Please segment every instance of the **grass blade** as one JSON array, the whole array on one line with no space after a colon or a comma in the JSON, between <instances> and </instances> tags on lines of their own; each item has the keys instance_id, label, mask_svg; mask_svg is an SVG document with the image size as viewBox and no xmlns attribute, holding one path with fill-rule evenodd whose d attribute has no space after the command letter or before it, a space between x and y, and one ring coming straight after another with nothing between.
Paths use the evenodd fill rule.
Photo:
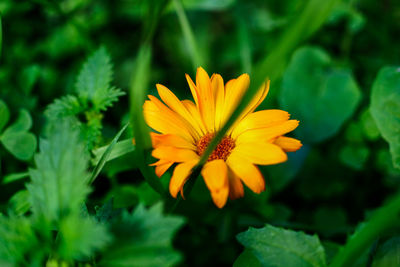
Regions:
<instances>
[{"instance_id":1,"label":"grass blade","mask_svg":"<svg viewBox=\"0 0 400 267\"><path fill-rule=\"evenodd\" d=\"M125 130L129 124L128 122L120 131L119 131L105 150L100 159L93 170L91 176L89 180L89 184L93 183L103 168L109 157L114 147L122 134Z\"/></svg>"}]
</instances>

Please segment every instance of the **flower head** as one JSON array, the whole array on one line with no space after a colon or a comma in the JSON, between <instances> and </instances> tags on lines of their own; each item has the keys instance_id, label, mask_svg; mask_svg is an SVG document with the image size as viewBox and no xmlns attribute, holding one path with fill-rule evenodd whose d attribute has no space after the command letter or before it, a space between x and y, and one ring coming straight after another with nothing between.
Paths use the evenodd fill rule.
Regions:
<instances>
[{"instance_id":1,"label":"flower head","mask_svg":"<svg viewBox=\"0 0 400 267\"><path fill-rule=\"evenodd\" d=\"M157 89L162 102L151 94L144 105L144 114L147 124L159 133L151 133L153 148L152 156L160 160L153 164L157 175L161 177L173 164L177 163L170 181L169 189L172 196L176 197L190 175L192 168L196 165L212 139L224 124L235 109L249 86L250 79L248 75L244 74L224 84L222 77L218 74L213 74L211 79L203 68L197 68L196 85L188 75L185 75L195 102L188 100L180 101L171 91L161 84L157 84ZM299 122L295 120L289 120L289 114L281 110L263 110L254 112L266 97L269 89L268 81L259 90L253 99L226 134L214 150L203 167L201 173L214 201L215 205L221 208L226 204L228 196L232 199L238 198L244 195L243 183L255 193L259 193L265 190L265 180L256 165L267 165L280 163L287 160L286 152L297 151L301 146L300 141L283 135L295 129Z\"/></svg>"}]
</instances>

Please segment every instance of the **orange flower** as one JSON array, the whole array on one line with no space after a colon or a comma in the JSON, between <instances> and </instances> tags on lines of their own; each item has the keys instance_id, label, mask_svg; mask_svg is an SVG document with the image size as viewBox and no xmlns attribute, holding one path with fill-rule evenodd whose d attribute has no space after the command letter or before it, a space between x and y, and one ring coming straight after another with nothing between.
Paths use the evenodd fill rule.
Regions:
<instances>
[{"instance_id":1,"label":"orange flower","mask_svg":"<svg viewBox=\"0 0 400 267\"><path fill-rule=\"evenodd\" d=\"M161 84L157 84L158 93L164 103L155 97L150 95L144 106L144 114L147 124L159 133L150 133L154 149L151 155L159 160L154 164L156 173L160 178L173 164L177 163L168 187L173 198L181 191L193 168L197 163L217 131L222 127L239 103L249 86L250 79L248 75L244 74L224 84L222 77L218 74L213 74L211 80L204 69L200 67L197 71L195 84L187 74L186 76L194 101L186 100L180 101L171 91ZM222 208L226 203L228 196L232 199L238 198L244 195L243 183L255 193L259 193L265 190L265 182L260 170L254 165L267 165L280 163L287 160L286 152L298 150L301 146L300 140L282 136L295 129L300 123L296 120L289 120L289 114L281 110L269 110L253 111L264 101L269 89L269 81L261 88L247 107L212 153L203 167L201 173L216 206Z\"/></svg>"}]
</instances>

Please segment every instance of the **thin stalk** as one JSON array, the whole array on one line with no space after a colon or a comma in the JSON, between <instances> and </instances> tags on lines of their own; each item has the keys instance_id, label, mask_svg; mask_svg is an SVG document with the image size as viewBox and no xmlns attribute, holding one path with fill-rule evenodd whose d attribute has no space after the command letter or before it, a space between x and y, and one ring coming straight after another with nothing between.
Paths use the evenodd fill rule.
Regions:
<instances>
[{"instance_id":1,"label":"thin stalk","mask_svg":"<svg viewBox=\"0 0 400 267\"><path fill-rule=\"evenodd\" d=\"M374 213L369 222L365 224L359 232L355 233L353 237L348 241L344 248L341 249L335 257L329 267L340 267L353 266L356 261L360 256L382 233L395 225L398 225L398 218L400 211L400 193L398 193L388 204L382 207Z\"/></svg>"},{"instance_id":2,"label":"thin stalk","mask_svg":"<svg viewBox=\"0 0 400 267\"><path fill-rule=\"evenodd\" d=\"M189 49L189 51L192 63L194 70L196 70L198 66L203 66L204 68L204 63L197 48L197 47L194 35L181 2L181 0L173 0L173 1L175 8L176 13L178 17L179 23L182 30L185 41Z\"/></svg>"}]
</instances>

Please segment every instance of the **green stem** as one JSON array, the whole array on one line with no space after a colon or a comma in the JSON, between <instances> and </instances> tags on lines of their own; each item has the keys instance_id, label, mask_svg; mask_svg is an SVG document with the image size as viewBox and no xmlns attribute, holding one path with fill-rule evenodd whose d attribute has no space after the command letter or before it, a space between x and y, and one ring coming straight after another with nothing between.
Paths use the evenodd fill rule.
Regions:
<instances>
[{"instance_id":1,"label":"green stem","mask_svg":"<svg viewBox=\"0 0 400 267\"><path fill-rule=\"evenodd\" d=\"M176 13L178 17L179 22L187 45L189 49L189 52L191 57L192 63L194 70L198 69L196 68L200 66L201 66L205 67L202 59L198 51L194 35L181 2L180 0L173 0L175 8Z\"/></svg>"},{"instance_id":2,"label":"green stem","mask_svg":"<svg viewBox=\"0 0 400 267\"><path fill-rule=\"evenodd\" d=\"M386 230L398 223L397 219L400 211L400 192L387 204L374 213L369 222L365 224L359 232L355 233L353 237L348 241L344 248L342 248L333 260L329 267L339 267L354 266L354 263L367 248Z\"/></svg>"}]
</instances>

